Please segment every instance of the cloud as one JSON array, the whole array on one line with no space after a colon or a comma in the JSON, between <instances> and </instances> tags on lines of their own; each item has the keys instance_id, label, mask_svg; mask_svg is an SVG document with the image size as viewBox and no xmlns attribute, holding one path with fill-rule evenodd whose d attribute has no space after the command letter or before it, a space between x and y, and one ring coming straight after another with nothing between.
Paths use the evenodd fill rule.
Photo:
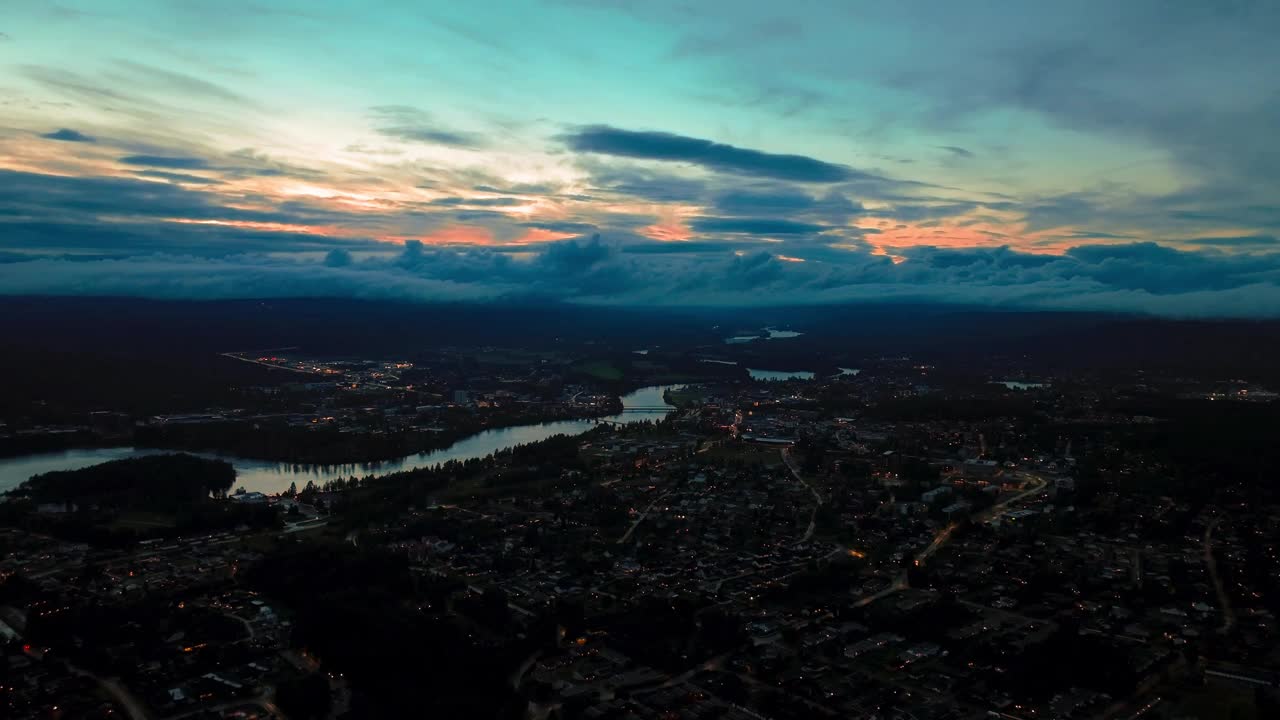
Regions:
<instances>
[{"instance_id":1,"label":"cloud","mask_svg":"<svg viewBox=\"0 0 1280 720\"><path fill-rule=\"evenodd\" d=\"M475 134L424 127L396 126L392 127L379 128L378 132L386 136L408 141L466 148L472 148L482 146L483 142L481 137Z\"/></svg>"},{"instance_id":2,"label":"cloud","mask_svg":"<svg viewBox=\"0 0 1280 720\"><path fill-rule=\"evenodd\" d=\"M161 168L180 169L209 169L209 162L203 158L193 157L146 155L132 155L119 158L118 161L124 164L131 165Z\"/></svg>"},{"instance_id":3,"label":"cloud","mask_svg":"<svg viewBox=\"0 0 1280 720\"><path fill-rule=\"evenodd\" d=\"M594 235L590 241L580 243L575 241L550 244L538 259L539 264L551 271L570 274L583 272L600 264L613 255L613 249L601 243L600 235Z\"/></svg>"},{"instance_id":4,"label":"cloud","mask_svg":"<svg viewBox=\"0 0 1280 720\"><path fill-rule=\"evenodd\" d=\"M504 207L524 205L530 201L526 198L505 197L467 198L463 197L445 197L431 201L431 205L446 206Z\"/></svg>"},{"instance_id":5,"label":"cloud","mask_svg":"<svg viewBox=\"0 0 1280 720\"><path fill-rule=\"evenodd\" d=\"M702 197L708 190L708 184L702 180L683 177L650 169L624 165L620 166L589 166L590 179L598 192L658 202L689 202Z\"/></svg>"},{"instance_id":6,"label":"cloud","mask_svg":"<svg viewBox=\"0 0 1280 720\"><path fill-rule=\"evenodd\" d=\"M680 242L648 242L623 245L619 247L619 252L642 255L665 254L716 254L734 250L743 246L737 243L729 243L721 241L684 241Z\"/></svg>"},{"instance_id":7,"label":"cloud","mask_svg":"<svg viewBox=\"0 0 1280 720\"><path fill-rule=\"evenodd\" d=\"M72 129L66 128L61 128L52 132L41 134L42 138L60 141L70 142L91 143L96 142L95 138L89 136Z\"/></svg>"},{"instance_id":8,"label":"cloud","mask_svg":"<svg viewBox=\"0 0 1280 720\"><path fill-rule=\"evenodd\" d=\"M346 267L351 265L353 261L351 253L342 249L333 249L326 254L324 261L324 265L328 267Z\"/></svg>"},{"instance_id":9,"label":"cloud","mask_svg":"<svg viewBox=\"0 0 1280 720\"><path fill-rule=\"evenodd\" d=\"M221 184L221 181L216 179L188 174L171 172L159 170L143 170L135 173L136 176L166 180L170 182L203 185L208 185Z\"/></svg>"},{"instance_id":10,"label":"cloud","mask_svg":"<svg viewBox=\"0 0 1280 720\"><path fill-rule=\"evenodd\" d=\"M214 225L155 223L151 224L127 223L106 224L42 220L36 221L0 222L0 234L7 247L38 254L105 255L122 258L154 255L188 254L192 256L219 257L258 253L297 253L326 252L336 246L354 250L385 251L386 247L375 241L357 238L337 238L302 232L266 231Z\"/></svg>"},{"instance_id":11,"label":"cloud","mask_svg":"<svg viewBox=\"0 0 1280 720\"><path fill-rule=\"evenodd\" d=\"M969 159L975 157L974 153L964 148L956 146L938 146L938 149L945 151L954 158Z\"/></svg>"},{"instance_id":12,"label":"cloud","mask_svg":"<svg viewBox=\"0 0 1280 720\"><path fill-rule=\"evenodd\" d=\"M1247 235L1243 236L1225 236L1192 238L1184 241L1190 245L1232 248L1245 248L1264 249L1273 248L1280 249L1280 240L1271 235Z\"/></svg>"},{"instance_id":13,"label":"cloud","mask_svg":"<svg viewBox=\"0 0 1280 720\"><path fill-rule=\"evenodd\" d=\"M719 211L730 214L773 213L793 213L805 211L813 207L816 201L810 194L787 187L768 191L732 190L720 194L713 198L714 207Z\"/></svg>"},{"instance_id":14,"label":"cloud","mask_svg":"<svg viewBox=\"0 0 1280 720\"><path fill-rule=\"evenodd\" d=\"M206 191L203 184L163 182L121 177L69 177L0 170L0 234L6 247L49 252L110 252L115 254L162 253L228 254L250 252L326 250L335 246L354 247L379 245L352 232L349 238L306 232L310 226L344 224L353 231L362 222L376 222L376 218L354 217L336 210L304 203L259 204L256 208L228 206L220 195Z\"/></svg>"},{"instance_id":15,"label":"cloud","mask_svg":"<svg viewBox=\"0 0 1280 720\"><path fill-rule=\"evenodd\" d=\"M152 89L175 93L183 97L203 97L215 100L234 103L248 103L243 95L222 86L194 76L126 60L120 60L115 62L115 70L107 75L115 79L119 79L135 87L142 85Z\"/></svg>"},{"instance_id":16,"label":"cloud","mask_svg":"<svg viewBox=\"0 0 1280 720\"><path fill-rule=\"evenodd\" d=\"M395 105L375 106L371 111L377 125L376 130L379 134L404 141L449 146L468 149L480 148L486 145L484 138L478 134L453 130L440 127L430 114L411 106Z\"/></svg>"},{"instance_id":17,"label":"cloud","mask_svg":"<svg viewBox=\"0 0 1280 720\"><path fill-rule=\"evenodd\" d=\"M933 202L929 203L896 203L882 213L899 221L913 223L957 216L971 212L987 205L975 202Z\"/></svg>"},{"instance_id":18,"label":"cloud","mask_svg":"<svg viewBox=\"0 0 1280 720\"><path fill-rule=\"evenodd\" d=\"M631 131L595 124L563 135L562 139L569 148L577 152L602 154L648 160L690 163L716 172L812 183L836 183L865 175L850 168L799 155L775 154L665 132Z\"/></svg>"},{"instance_id":19,"label":"cloud","mask_svg":"<svg viewBox=\"0 0 1280 720\"><path fill-rule=\"evenodd\" d=\"M105 218L180 218L192 220L235 220L255 222L296 222L302 215L263 210L251 210L223 206L219 196L166 183L119 177L69 177L0 170L0 216L40 218L55 220L92 222Z\"/></svg>"},{"instance_id":20,"label":"cloud","mask_svg":"<svg viewBox=\"0 0 1280 720\"><path fill-rule=\"evenodd\" d=\"M788 185L775 185L762 188L734 189L718 194L711 199L711 205L719 213L732 216L781 216L836 225L845 225L854 217L864 214L865 208L858 202L851 200L840 192L831 191L821 197L817 197Z\"/></svg>"},{"instance_id":21,"label":"cloud","mask_svg":"<svg viewBox=\"0 0 1280 720\"><path fill-rule=\"evenodd\" d=\"M1280 317L1280 254L1229 255L1214 251L1181 251L1146 243L1073 249L1065 256L1032 255L1005 248L962 250L922 247L902 250L906 262L897 264L866 249L829 250L805 263L784 262L770 248L732 252L716 244L665 243L681 252L651 252L634 243L619 246L594 237L544 244L517 257L498 248L436 247L409 241L397 255L373 255L355 263L348 248L332 248L318 261L260 253L211 258L161 253L79 261L62 258L13 259L0 265L0 293L14 294L135 295L166 298L349 297L434 301L551 301L634 306L773 306L896 301L951 303L1016 308L1116 311L1182 317Z\"/></svg>"},{"instance_id":22,"label":"cloud","mask_svg":"<svg viewBox=\"0 0 1280 720\"><path fill-rule=\"evenodd\" d=\"M688 225L696 231L708 233L736 233L762 235L790 235L818 233L826 229L824 226L781 219L759 218L731 218L699 217L691 220Z\"/></svg>"},{"instance_id":23,"label":"cloud","mask_svg":"<svg viewBox=\"0 0 1280 720\"><path fill-rule=\"evenodd\" d=\"M520 223L520 227L546 230L554 232L582 234L592 233L598 230L598 226L594 224L585 222L565 221L530 221Z\"/></svg>"}]
</instances>

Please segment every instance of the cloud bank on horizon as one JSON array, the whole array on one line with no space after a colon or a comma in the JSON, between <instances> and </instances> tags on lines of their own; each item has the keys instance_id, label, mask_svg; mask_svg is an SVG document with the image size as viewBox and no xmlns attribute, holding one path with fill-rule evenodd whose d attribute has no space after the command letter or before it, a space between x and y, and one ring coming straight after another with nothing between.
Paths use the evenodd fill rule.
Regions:
<instances>
[{"instance_id":1,"label":"cloud bank on horizon","mask_svg":"<svg viewBox=\"0 0 1280 720\"><path fill-rule=\"evenodd\" d=\"M545 0L464 6L296 1L11 0L0 23L0 104L0 294L111 294L174 298L333 296L475 301L512 298L608 304L740 305L911 300L1021 307L1129 311L1177 316L1280 316L1280 94L1271 78L1280 76L1280 5L1262 0L1206 4L1091 0L1054 7L1018 2L794 2L634 3Z\"/></svg>"}]
</instances>

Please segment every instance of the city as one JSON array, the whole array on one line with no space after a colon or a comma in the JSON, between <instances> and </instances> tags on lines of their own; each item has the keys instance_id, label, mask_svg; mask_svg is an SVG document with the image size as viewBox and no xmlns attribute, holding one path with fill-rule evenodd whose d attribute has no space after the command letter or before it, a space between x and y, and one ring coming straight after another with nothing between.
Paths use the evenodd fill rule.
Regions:
<instances>
[{"instance_id":1,"label":"city","mask_svg":"<svg viewBox=\"0 0 1280 720\"><path fill-rule=\"evenodd\" d=\"M1104 385L1071 375L956 383L933 365L883 356L826 377L766 381L744 376L671 385L660 396L665 408L461 460L267 491L221 488L208 503L256 509L206 518L134 498L56 502L40 476L12 491L4 504L3 616L9 666L8 703L15 717L236 717L322 717L405 712L428 696L464 717L855 717L962 718L1184 717L1202 707L1239 706L1244 717L1264 717L1276 707L1276 538L1280 509L1270 488L1244 479L1187 485L1172 469L1196 455L1148 442L1208 421L1139 412L1171 402L1270 409L1268 389L1144 375ZM305 371L338 376L331 396L282 376L279 390L315 402L312 415L288 422L322 434L313 414L333 412L343 433L376 437L400 418L398 401L344 415L326 406L367 383L403 398L460 382L413 365L314 361ZM603 389L569 383L540 402L513 391L453 390L444 406L474 414L524 399L539 421L614 412L624 405ZM223 410L166 420L195 428L229 423ZM397 647L399 634L423 638L424 647ZM423 657L433 646L452 647L449 659ZM411 680L425 661L439 680ZM275 396L275 388L252 386L243 397ZM145 455L96 467L173 457ZM439 409L427 404L406 427Z\"/></svg>"}]
</instances>

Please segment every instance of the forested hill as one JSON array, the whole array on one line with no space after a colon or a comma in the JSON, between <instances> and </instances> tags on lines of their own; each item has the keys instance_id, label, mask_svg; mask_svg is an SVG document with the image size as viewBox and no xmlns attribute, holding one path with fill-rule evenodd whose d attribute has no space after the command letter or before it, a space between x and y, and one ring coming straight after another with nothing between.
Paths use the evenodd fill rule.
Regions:
<instances>
[{"instance_id":1,"label":"forested hill","mask_svg":"<svg viewBox=\"0 0 1280 720\"><path fill-rule=\"evenodd\" d=\"M233 486L236 475L232 465L224 461L207 459L185 454L170 454L139 457L112 461L77 470L52 472L34 476L15 491L37 502L164 511L178 510L207 500L211 494L223 495Z\"/></svg>"}]
</instances>

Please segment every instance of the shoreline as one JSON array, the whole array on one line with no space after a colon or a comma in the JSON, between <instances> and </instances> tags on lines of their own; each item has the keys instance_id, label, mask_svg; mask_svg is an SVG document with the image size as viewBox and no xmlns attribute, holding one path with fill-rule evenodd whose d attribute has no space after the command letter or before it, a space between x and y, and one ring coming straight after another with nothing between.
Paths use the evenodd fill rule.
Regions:
<instances>
[{"instance_id":1,"label":"shoreline","mask_svg":"<svg viewBox=\"0 0 1280 720\"><path fill-rule=\"evenodd\" d=\"M0 461L84 450L104 450L121 447L131 447L144 450L196 453L232 456L254 461L292 465L336 466L347 465L371 465L396 461L407 457L441 450L486 431L610 417L626 410L619 397L615 397L609 408L586 414L554 414L533 418L505 418L492 423L445 430L430 434L409 432L390 434L383 432L381 437L418 434L428 442L415 442L383 452L344 455L333 457L306 454L290 455L254 452L252 447L237 447L229 445L192 442L159 443L138 437L138 433L107 435L100 435L88 430L74 434L75 438L66 443L33 443L33 447L0 450ZM373 432L347 434L357 441L363 436L373 437ZM52 435L34 436L40 439L57 437Z\"/></svg>"}]
</instances>

